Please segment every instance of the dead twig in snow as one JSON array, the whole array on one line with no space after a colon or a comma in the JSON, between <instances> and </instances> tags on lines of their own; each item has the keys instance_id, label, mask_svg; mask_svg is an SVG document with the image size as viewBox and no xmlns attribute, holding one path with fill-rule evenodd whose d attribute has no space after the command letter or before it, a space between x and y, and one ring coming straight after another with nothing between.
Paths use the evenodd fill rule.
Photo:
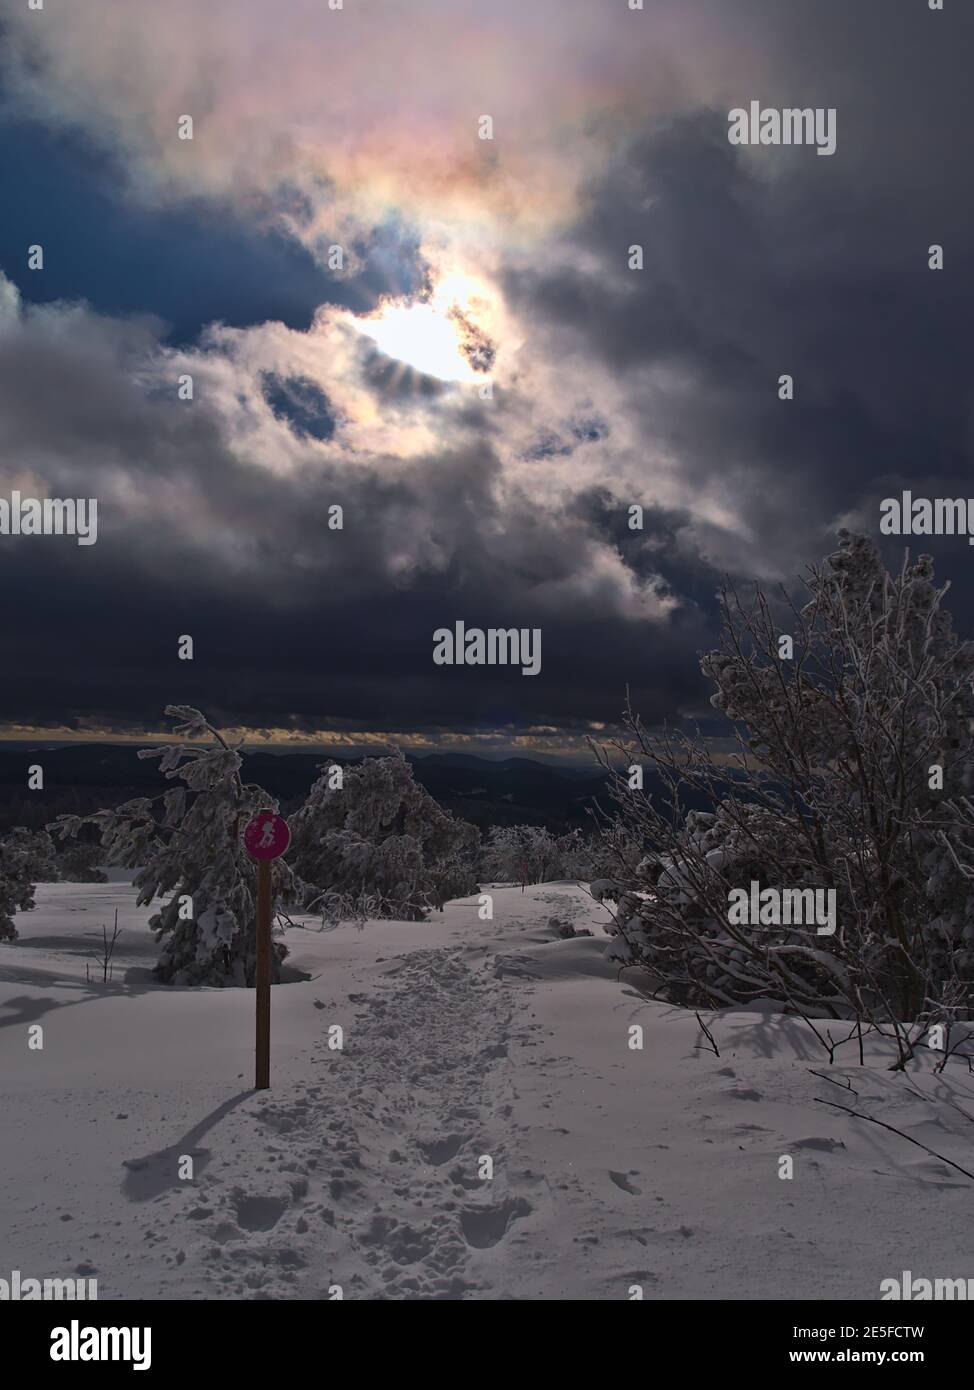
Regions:
<instances>
[{"instance_id":1,"label":"dead twig in snow","mask_svg":"<svg viewBox=\"0 0 974 1390\"><path fill-rule=\"evenodd\" d=\"M929 1155L955 1169L974 1182L974 1174L895 1127L873 1117L836 1102L816 1098L817 1103L841 1110L854 1117L868 1121L893 1133L920 1148Z\"/></svg>"},{"instance_id":2,"label":"dead twig in snow","mask_svg":"<svg viewBox=\"0 0 974 1390\"><path fill-rule=\"evenodd\" d=\"M710 1029L700 1016L698 1012L694 1014L709 1044L709 1050L712 1050L715 1056L719 1058L720 1054L713 1035ZM694 1050L707 1050L696 1044Z\"/></svg>"}]
</instances>

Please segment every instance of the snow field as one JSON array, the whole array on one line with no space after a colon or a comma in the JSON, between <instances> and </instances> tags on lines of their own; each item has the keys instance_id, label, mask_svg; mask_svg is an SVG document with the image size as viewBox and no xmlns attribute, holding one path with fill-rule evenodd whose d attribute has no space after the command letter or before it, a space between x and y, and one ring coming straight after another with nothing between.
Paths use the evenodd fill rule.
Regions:
<instances>
[{"instance_id":1,"label":"snow field","mask_svg":"<svg viewBox=\"0 0 974 1390\"><path fill-rule=\"evenodd\" d=\"M916 1275L974 1277L974 1255L966 1238L973 1184L901 1138L818 1103L830 1099L874 1115L971 1170L972 1125L953 1105L974 1113L974 1085L958 1063L941 1079L922 1058L907 1077L889 1074L884 1044L871 1045L864 1069L846 1048L832 1068L805 1025L769 1012L726 1012L709 1021L721 1055L715 1058L691 1013L653 1002L604 958L606 912L576 883L493 888L494 919L480 921L476 898L454 902L422 923L378 922L321 933L309 919L289 931L285 980L272 993L272 1090L252 1092L254 994L248 990L162 987L150 975L157 949L128 883L41 885L35 911L18 915L20 941L0 947L0 1098L5 1185L0 1193L0 1274L97 1276L100 1298L252 1298L529 1299L712 1298L878 1298L880 1280L910 1268ZM102 985L93 958L118 906L121 929L112 983ZM43 1026L43 1050L28 1048L28 1028ZM794 1179L777 1176L784 1155L793 1158ZM630 1047L632 1025L643 1028L642 1049ZM192 1181L178 1176L186 1155L192 1159Z\"/></svg>"}]
</instances>

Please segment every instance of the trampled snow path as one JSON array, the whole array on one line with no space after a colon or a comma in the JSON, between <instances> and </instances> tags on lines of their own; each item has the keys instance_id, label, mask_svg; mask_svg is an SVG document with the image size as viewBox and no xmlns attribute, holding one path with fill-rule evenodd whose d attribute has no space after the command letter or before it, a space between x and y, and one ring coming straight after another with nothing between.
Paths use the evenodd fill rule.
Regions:
<instances>
[{"instance_id":1,"label":"trampled snow path","mask_svg":"<svg viewBox=\"0 0 974 1390\"><path fill-rule=\"evenodd\" d=\"M265 1142L266 1162L258 1168L277 1179L280 1198L243 1198L249 1208L235 1222L252 1233L244 1243L234 1225L218 1228L223 1250L210 1252L212 1277L282 1295L305 1282L295 1271L315 1271L320 1286L324 1273L349 1296L453 1298L490 1289L476 1265L476 1253L502 1242L515 1221L532 1209L507 1169L506 1132L509 1126L511 1078L497 1071L496 1062L509 1054L511 1007L484 969L469 969L457 948L412 951L390 966L380 989L367 996L352 995L359 1009L342 1052L332 1050L323 1036L312 1048L311 1071L322 1078L248 1107ZM477 1179L479 1156L488 1155L498 1172L493 1182ZM228 1195L215 1192L213 1201L227 1209ZM252 1229L273 1220L273 1227L257 1236Z\"/></svg>"},{"instance_id":2,"label":"trampled snow path","mask_svg":"<svg viewBox=\"0 0 974 1390\"><path fill-rule=\"evenodd\" d=\"M23 938L0 962L9 984L0 996L13 1031L41 1020L47 1030L42 1054L10 1049L4 1079L15 1082L10 1108L20 1110L25 1206L10 1212L10 1249L25 1269L97 1270L103 1296L327 1296L339 1285L344 1297L490 1297L495 1274L489 1255L536 1206L541 1179L512 1171L507 1150L514 1087L509 1048L532 1029L513 1020L515 1009L495 954L470 940L497 927L480 921L473 901L426 924L385 923L331 933L297 930L290 935L295 962L315 978L274 989L274 1085L269 1095L249 1092L253 997L240 991L157 990L147 972L154 948L127 886L40 888L38 910L19 919ZM96 949L95 924L121 901L124 937L113 985L80 986L86 949ZM121 1142L133 1121L142 1133L172 1128L182 1137L158 1147ZM220 1068L236 1082L201 1119L195 1093L209 1094ZM228 1023L238 1039L232 1074L224 1066ZM194 1160L193 1181L179 1181L178 1167L186 1154ZM48 1204L56 1191L66 1226L55 1227ZM115 1252L110 1263L96 1257L106 1235ZM564 916L586 909L577 888ZM93 1025L61 1032L59 1018ZM38 1080L54 1082L38 1107ZM335 1024L344 1031L341 1047L330 1045ZM95 1132L79 1131L80 1109ZM154 1081L150 1092L139 1088L140 1075Z\"/></svg>"},{"instance_id":3,"label":"trampled snow path","mask_svg":"<svg viewBox=\"0 0 974 1390\"><path fill-rule=\"evenodd\" d=\"M604 962L603 911L575 884L495 890L493 921L480 921L475 900L451 904L428 922L289 932L293 978L273 991L272 1091L252 1092L253 994L242 990L167 990L148 974L156 949L128 885L41 887L36 911L18 918L22 941L0 948L0 1096L4 1182L0 1190L0 1269L39 1278L94 1273L101 1297L275 1297L416 1298L626 1299L637 1285L647 1298L877 1297L880 1280L907 1270L931 1277L974 1277L967 1237L974 1184L903 1140L817 1103L849 1101L971 1169L973 1125L949 1101L974 1114L974 1085L961 1067L939 1080L922 1058L909 1077L891 1077L879 1052L860 1070L850 1056L830 1070L805 1026L772 1014L724 1013L713 1024L722 1056L705 1050L694 1016L649 1001ZM115 977L109 985L86 983L83 963L116 905L123 928ZM812 1066L856 1087L855 1097L810 1074ZM43 1025L44 1050L28 1050L28 1028ZM778 1177L782 1154L794 1159L794 1180ZM561 940L565 922L596 934ZM633 1024L643 1028L643 1049L629 1047ZM193 1159L193 1179L179 1176L186 1155Z\"/></svg>"}]
</instances>

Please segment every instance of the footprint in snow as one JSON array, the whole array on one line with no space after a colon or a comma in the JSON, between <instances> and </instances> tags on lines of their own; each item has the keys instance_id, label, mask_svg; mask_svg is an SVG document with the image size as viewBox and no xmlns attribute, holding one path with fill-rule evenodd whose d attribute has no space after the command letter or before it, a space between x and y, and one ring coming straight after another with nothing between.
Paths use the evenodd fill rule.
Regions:
<instances>
[{"instance_id":1,"label":"footprint in snow","mask_svg":"<svg viewBox=\"0 0 974 1390\"><path fill-rule=\"evenodd\" d=\"M642 1190L631 1183L627 1174L609 1170L608 1174L613 1183L623 1191L633 1195L641 1195ZM638 1175L637 1170L629 1170L632 1172Z\"/></svg>"},{"instance_id":2,"label":"footprint in snow","mask_svg":"<svg viewBox=\"0 0 974 1390\"><path fill-rule=\"evenodd\" d=\"M462 1232L468 1246L480 1249L490 1248L498 1244L504 1237L513 1221L531 1213L532 1206L523 1198L514 1198L494 1207L471 1207L461 1212L460 1221Z\"/></svg>"},{"instance_id":3,"label":"footprint in snow","mask_svg":"<svg viewBox=\"0 0 974 1390\"><path fill-rule=\"evenodd\" d=\"M244 1230L253 1232L271 1230L286 1211L286 1203L280 1198L269 1196L250 1196L238 1194L235 1201L237 1225Z\"/></svg>"},{"instance_id":4,"label":"footprint in snow","mask_svg":"<svg viewBox=\"0 0 974 1390\"><path fill-rule=\"evenodd\" d=\"M436 1167L455 1157L459 1150L463 1141L460 1136L454 1134L428 1141L418 1141L419 1148L428 1162Z\"/></svg>"}]
</instances>

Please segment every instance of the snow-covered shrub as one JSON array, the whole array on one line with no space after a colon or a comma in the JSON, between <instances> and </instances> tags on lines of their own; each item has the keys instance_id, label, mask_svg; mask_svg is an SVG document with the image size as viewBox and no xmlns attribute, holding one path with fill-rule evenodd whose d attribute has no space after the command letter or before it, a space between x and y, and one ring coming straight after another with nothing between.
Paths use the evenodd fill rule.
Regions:
<instances>
[{"instance_id":1,"label":"snow-covered shrub","mask_svg":"<svg viewBox=\"0 0 974 1390\"><path fill-rule=\"evenodd\" d=\"M591 877L596 868L593 856L594 841L577 829L555 837L553 861L549 871L549 879L571 879L586 880Z\"/></svg>"},{"instance_id":2,"label":"snow-covered shrub","mask_svg":"<svg viewBox=\"0 0 974 1390\"><path fill-rule=\"evenodd\" d=\"M653 738L630 710L626 715L627 737L601 757L608 767L616 750L630 762L652 760L669 790L663 805L630 788L624 775L612 774L617 811L612 834L642 844L645 857L623 885L630 895L617 921L616 953L647 968L665 996L692 1004L727 1005L762 997L809 1014L883 1021L969 1019L974 998L974 842L974 821L964 801L974 758L974 645L956 638L928 557L922 556L891 577L868 539L842 532L838 551L808 573L807 600L800 609L785 598L775 609L759 588L747 604L733 590L722 593L723 643L700 663L717 688L711 703L732 721L738 752L731 766L703 741L668 732ZM776 888L835 890L838 928L834 935L817 935L814 927L735 925L728 920L728 894L753 883ZM710 801L712 814L682 809L689 791Z\"/></svg>"},{"instance_id":3,"label":"snow-covered shrub","mask_svg":"<svg viewBox=\"0 0 974 1390\"><path fill-rule=\"evenodd\" d=\"M28 875L35 884L56 882L61 878L54 843L47 831L32 831L22 827L16 827L10 831L5 841L9 853L19 855Z\"/></svg>"},{"instance_id":4,"label":"snow-covered shrub","mask_svg":"<svg viewBox=\"0 0 974 1390\"><path fill-rule=\"evenodd\" d=\"M449 900L477 892L475 858L480 836L475 827L448 814L415 780L410 765L399 751L388 757L370 758L336 772L326 765L301 809L291 818L292 844L289 858L297 877L310 888L305 902L329 920L378 917L417 921Z\"/></svg>"},{"instance_id":5,"label":"snow-covered shrub","mask_svg":"<svg viewBox=\"0 0 974 1390\"><path fill-rule=\"evenodd\" d=\"M240 775L242 757L196 708L167 705L165 713L179 721L173 732L182 739L208 742L202 749L187 741L139 751L140 758L160 758L160 771L170 780L184 783L154 798L139 798L87 817L63 816L54 823L62 839L74 835L83 823L95 824L100 832L105 862L139 870L134 879L140 906L169 897L148 923L163 947L155 970L162 982L183 985L254 985L256 968L255 898L257 873L240 839L246 823L260 810L277 810L276 801L256 785L244 784ZM292 875L282 859L272 865L272 891L276 905L287 905L297 897ZM286 948L275 941L272 951L272 975L277 982Z\"/></svg>"},{"instance_id":6,"label":"snow-covered shrub","mask_svg":"<svg viewBox=\"0 0 974 1390\"><path fill-rule=\"evenodd\" d=\"M588 879L592 871L592 851L590 845L577 829L557 837L544 827L521 824L510 826L498 826L491 829L485 843L481 863L481 877L483 882L511 882L524 885L563 879Z\"/></svg>"},{"instance_id":7,"label":"snow-covered shrub","mask_svg":"<svg viewBox=\"0 0 974 1390\"><path fill-rule=\"evenodd\" d=\"M107 876L101 866L104 861L104 852L100 845L81 842L66 844L57 856L57 865L60 877L64 882L87 883L107 883Z\"/></svg>"},{"instance_id":8,"label":"snow-covered shrub","mask_svg":"<svg viewBox=\"0 0 974 1390\"><path fill-rule=\"evenodd\" d=\"M0 941L13 941L19 936L13 920L15 912L31 910L34 906L34 889L37 881L51 881L50 862L51 841L47 835L37 836L19 826L0 839Z\"/></svg>"},{"instance_id":9,"label":"snow-covered shrub","mask_svg":"<svg viewBox=\"0 0 974 1390\"><path fill-rule=\"evenodd\" d=\"M606 877L592 879L588 888L595 901L601 903L607 900L618 900L619 890L614 880Z\"/></svg>"}]
</instances>

